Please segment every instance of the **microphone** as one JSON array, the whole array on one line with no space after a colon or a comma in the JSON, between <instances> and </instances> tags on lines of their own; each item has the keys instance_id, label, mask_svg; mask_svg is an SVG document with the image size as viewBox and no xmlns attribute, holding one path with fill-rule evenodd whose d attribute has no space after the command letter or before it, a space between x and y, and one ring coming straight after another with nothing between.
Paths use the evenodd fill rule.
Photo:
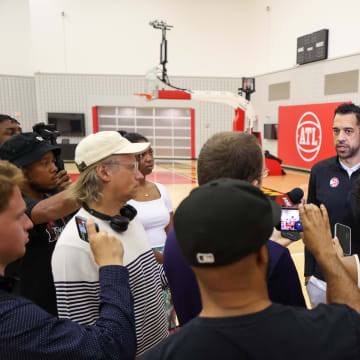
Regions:
<instances>
[{"instance_id":1,"label":"microphone","mask_svg":"<svg viewBox=\"0 0 360 360\"><path fill-rule=\"evenodd\" d=\"M300 204L303 197L304 197L304 193L302 189L297 187L288 192L286 194L291 201L294 205Z\"/></svg>"}]
</instances>

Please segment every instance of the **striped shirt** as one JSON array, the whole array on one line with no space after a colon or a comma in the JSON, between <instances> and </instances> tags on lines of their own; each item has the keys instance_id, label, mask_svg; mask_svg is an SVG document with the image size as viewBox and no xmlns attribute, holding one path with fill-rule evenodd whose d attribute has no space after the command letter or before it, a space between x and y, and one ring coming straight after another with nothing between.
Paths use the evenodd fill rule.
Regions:
<instances>
[{"instance_id":1,"label":"striped shirt","mask_svg":"<svg viewBox=\"0 0 360 360\"><path fill-rule=\"evenodd\" d=\"M162 295L162 289L167 287L167 282L162 266L157 263L148 243L144 229L136 218L130 222L128 229L122 233L117 233L109 227L108 222L95 218L83 209L80 209L76 215L86 218L93 218L101 230L105 230L110 234L120 238L124 248L124 264L129 271L130 287L134 302L137 343L137 357L152 347L168 336L167 323ZM75 222L75 217L73 217L61 234L54 251L52 259L52 268L56 291L57 304L59 317L71 319L81 324L94 324L98 318L100 305L98 268L88 243L80 239Z\"/></svg>"}]
</instances>

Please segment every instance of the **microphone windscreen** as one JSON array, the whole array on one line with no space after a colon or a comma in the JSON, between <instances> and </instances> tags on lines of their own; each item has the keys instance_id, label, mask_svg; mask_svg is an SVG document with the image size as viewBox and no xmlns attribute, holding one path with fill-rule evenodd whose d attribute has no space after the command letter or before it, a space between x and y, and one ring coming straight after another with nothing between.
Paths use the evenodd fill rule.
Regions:
<instances>
[{"instance_id":1,"label":"microphone windscreen","mask_svg":"<svg viewBox=\"0 0 360 360\"><path fill-rule=\"evenodd\" d=\"M299 204L301 201L304 195L304 193L302 189L298 188L295 188L293 189L287 193L286 194L292 202L294 204Z\"/></svg>"}]
</instances>

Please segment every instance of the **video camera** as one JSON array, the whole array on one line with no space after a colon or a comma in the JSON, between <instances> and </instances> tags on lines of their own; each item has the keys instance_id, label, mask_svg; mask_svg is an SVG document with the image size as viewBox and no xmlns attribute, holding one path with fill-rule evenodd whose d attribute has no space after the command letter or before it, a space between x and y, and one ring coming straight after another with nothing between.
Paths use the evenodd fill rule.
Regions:
<instances>
[{"instance_id":1,"label":"video camera","mask_svg":"<svg viewBox=\"0 0 360 360\"><path fill-rule=\"evenodd\" d=\"M38 123L33 126L33 132L37 133L38 134L42 137L44 141L48 142L49 144L57 146L58 145L56 139L61 135L59 131L56 130L55 124L46 124L42 122ZM58 169L58 171L63 170L64 170L64 163L62 159L61 158L60 154L56 154L58 155L55 155L55 164Z\"/></svg>"}]
</instances>

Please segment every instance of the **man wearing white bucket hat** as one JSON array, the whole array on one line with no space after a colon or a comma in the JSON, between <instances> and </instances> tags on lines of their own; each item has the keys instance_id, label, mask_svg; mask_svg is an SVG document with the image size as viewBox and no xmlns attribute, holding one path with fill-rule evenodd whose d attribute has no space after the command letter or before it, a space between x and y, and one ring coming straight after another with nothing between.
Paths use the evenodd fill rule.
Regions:
<instances>
[{"instance_id":1,"label":"man wearing white bucket hat","mask_svg":"<svg viewBox=\"0 0 360 360\"><path fill-rule=\"evenodd\" d=\"M115 131L106 131L89 135L78 144L75 153L75 162L79 169L80 175L74 187L74 196L82 207L67 225L60 237L52 258L52 266L57 298L58 313L60 317L69 318L82 324L94 324L98 318L100 305L98 268L91 253L89 244L80 238L76 223L76 216L91 218L97 223L100 230L106 230L109 234L119 236L124 247L124 264L128 269L130 277L130 286L134 302L137 343L137 356L162 340L168 335L165 311L161 295L162 289L168 285L161 266L157 262L148 243L144 229L136 217L136 210L124 204L134 196L138 184L138 180L142 178L135 155L143 152L149 147L150 143L131 143Z\"/></svg>"}]
</instances>

